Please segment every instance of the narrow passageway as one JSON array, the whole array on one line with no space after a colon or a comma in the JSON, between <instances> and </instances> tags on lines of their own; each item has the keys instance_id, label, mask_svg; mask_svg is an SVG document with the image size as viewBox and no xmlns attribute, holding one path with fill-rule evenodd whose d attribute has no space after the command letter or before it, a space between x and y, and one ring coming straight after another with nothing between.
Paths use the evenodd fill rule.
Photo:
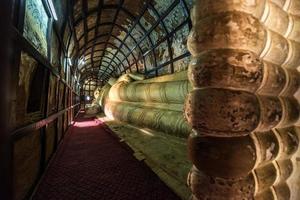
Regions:
<instances>
[{"instance_id":1,"label":"narrow passageway","mask_svg":"<svg viewBox=\"0 0 300 200\"><path fill-rule=\"evenodd\" d=\"M113 135L103 122L95 118L84 118L84 113L80 113L74 124L70 128L56 154L52 160L33 197L34 200L48 200L52 199L59 200L86 199L109 200L134 200L138 199L149 200L175 200L180 199L142 162L136 160L129 148L119 142Z\"/></svg>"},{"instance_id":2,"label":"narrow passageway","mask_svg":"<svg viewBox=\"0 0 300 200\"><path fill-rule=\"evenodd\" d=\"M0 4L0 56L1 60L0 75L0 111L0 200L174 200L178 199L185 200L300 200L300 0L81 0L2 0Z\"/></svg>"}]
</instances>

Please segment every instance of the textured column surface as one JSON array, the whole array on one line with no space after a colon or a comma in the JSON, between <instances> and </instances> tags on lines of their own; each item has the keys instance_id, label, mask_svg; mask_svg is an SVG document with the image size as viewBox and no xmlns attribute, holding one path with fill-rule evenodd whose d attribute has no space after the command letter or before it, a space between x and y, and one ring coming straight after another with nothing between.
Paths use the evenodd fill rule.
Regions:
<instances>
[{"instance_id":1,"label":"textured column surface","mask_svg":"<svg viewBox=\"0 0 300 200\"><path fill-rule=\"evenodd\" d=\"M189 156L194 165L188 176L188 184L193 192L192 200L212 199L221 200L244 200L248 199L267 200L278 199L283 200L294 199L300 199L300 175L296 157L299 152L299 130L295 125L299 118L299 104L294 95L299 89L300 74L297 69L300 65L300 0L294 0L202 0L196 1L191 13L193 27L188 39L188 47L192 57L188 71L188 77L193 89L188 95L185 102L185 117L192 129L188 142Z\"/></svg>"}]
</instances>

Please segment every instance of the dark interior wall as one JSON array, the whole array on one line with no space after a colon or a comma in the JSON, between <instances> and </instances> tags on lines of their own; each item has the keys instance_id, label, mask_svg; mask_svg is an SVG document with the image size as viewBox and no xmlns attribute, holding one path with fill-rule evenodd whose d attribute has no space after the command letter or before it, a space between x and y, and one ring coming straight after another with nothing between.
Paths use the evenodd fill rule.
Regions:
<instances>
[{"instance_id":1,"label":"dark interior wall","mask_svg":"<svg viewBox=\"0 0 300 200\"><path fill-rule=\"evenodd\" d=\"M11 155L10 140L10 136L8 128L9 110L10 98L9 100L10 92L10 82L11 58L11 48L10 50L11 42L11 33L9 27L8 21L10 20L12 7L11 0L2 0L0 3L0 25L1 29L0 34L0 42L1 46L0 51L1 64L0 71L0 92L1 96L0 101L0 108L1 112L0 117L0 181L0 199L11 199L12 195L11 163Z\"/></svg>"},{"instance_id":2,"label":"dark interior wall","mask_svg":"<svg viewBox=\"0 0 300 200\"><path fill-rule=\"evenodd\" d=\"M10 136L12 140L12 163L12 182L10 185L12 189L13 199L25 199L29 198L35 186L40 178L53 154L55 152L74 116L78 112L79 106L76 96L78 96L78 88L74 76L76 72L67 58L68 54L67 50L71 36L64 36L63 31L66 25L65 20L68 13L67 8L66 1L54 1L59 20L55 21L46 0L16 0L12 2L14 10L7 16L12 16L11 24L7 29L12 29L13 42L12 47L13 61L11 65L11 101L9 122L10 130Z\"/></svg>"}]
</instances>

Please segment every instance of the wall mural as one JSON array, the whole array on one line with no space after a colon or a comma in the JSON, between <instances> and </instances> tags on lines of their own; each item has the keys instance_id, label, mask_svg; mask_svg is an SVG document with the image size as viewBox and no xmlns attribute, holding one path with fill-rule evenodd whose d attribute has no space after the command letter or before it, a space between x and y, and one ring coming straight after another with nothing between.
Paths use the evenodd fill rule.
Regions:
<instances>
[{"instance_id":1,"label":"wall mural","mask_svg":"<svg viewBox=\"0 0 300 200\"><path fill-rule=\"evenodd\" d=\"M60 63L59 62L59 41L57 37L57 36L53 30L52 29L51 44L51 63L53 66L58 68Z\"/></svg>"},{"instance_id":2,"label":"wall mural","mask_svg":"<svg viewBox=\"0 0 300 200\"><path fill-rule=\"evenodd\" d=\"M54 75L50 74L49 82L48 97L48 115L52 114L56 112L56 86L57 88L56 77Z\"/></svg>"},{"instance_id":3,"label":"wall mural","mask_svg":"<svg viewBox=\"0 0 300 200\"><path fill-rule=\"evenodd\" d=\"M17 98L16 107L16 113L20 113L17 116L16 114L13 120L15 124L15 127L18 127L27 123L26 120L26 110L30 92L30 84L33 77L34 71L37 69L38 63L36 60L31 57L26 53L22 52L21 55L21 60L19 72L19 79L17 91L19 98Z\"/></svg>"},{"instance_id":4,"label":"wall mural","mask_svg":"<svg viewBox=\"0 0 300 200\"><path fill-rule=\"evenodd\" d=\"M188 70L186 69L190 60L189 52L187 50L186 39L190 31L191 25L189 18L189 10L192 5L193 0L182 0L178 1L170 0L155 0L148 4L141 0L133 1L125 1L119 13L116 9L103 8L98 18L97 13L91 13L87 16L85 21L79 16L83 16L83 6L81 0L76 0L73 7L74 27L76 34L75 38L79 44L79 60L85 60L85 62L80 64L81 73L87 74L88 72L106 81L111 77L120 75L126 72L138 72L150 77ZM87 8L97 10L97 1L87 1ZM116 1L106 0L103 5L116 4ZM133 23L132 16L126 12L132 13L138 19L137 23ZM102 23L100 27L96 26L97 18ZM84 27L85 22L87 24L88 32L84 33ZM112 26L111 23L115 17L115 23L119 26ZM146 10L143 12L138 12L144 5ZM97 38L95 44L92 41L96 34ZM100 68L93 72L91 68ZM85 35L89 39L85 43ZM109 33L114 37L108 37ZM105 45L106 40L110 43ZM101 52L103 49L107 51Z\"/></svg>"},{"instance_id":5,"label":"wall mural","mask_svg":"<svg viewBox=\"0 0 300 200\"><path fill-rule=\"evenodd\" d=\"M26 3L25 13L24 30L24 37L35 46L38 51L46 57L47 57L47 33L48 21L49 19L41 0L27 0Z\"/></svg>"}]
</instances>

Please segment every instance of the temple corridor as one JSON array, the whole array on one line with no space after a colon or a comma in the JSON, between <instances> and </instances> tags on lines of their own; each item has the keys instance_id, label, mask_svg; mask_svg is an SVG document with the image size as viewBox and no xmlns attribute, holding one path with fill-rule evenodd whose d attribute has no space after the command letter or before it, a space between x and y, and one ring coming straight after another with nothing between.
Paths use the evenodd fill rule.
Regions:
<instances>
[{"instance_id":1,"label":"temple corridor","mask_svg":"<svg viewBox=\"0 0 300 200\"><path fill-rule=\"evenodd\" d=\"M171 199L180 200L144 163L137 160L132 154L132 150L124 144L120 144L119 140L113 136L110 130L105 126L103 122L93 117L84 118L84 113L81 113L69 129L63 142L41 181L32 199L37 200L51 199L55 200L64 199L108 199L112 200L131 199L137 199L142 198L146 200L151 200L155 199L160 200Z\"/></svg>"},{"instance_id":2,"label":"temple corridor","mask_svg":"<svg viewBox=\"0 0 300 200\"><path fill-rule=\"evenodd\" d=\"M0 119L0 200L76 200L88 199L106 200L300 200L300 0L0 0L0 7Z\"/></svg>"}]
</instances>

